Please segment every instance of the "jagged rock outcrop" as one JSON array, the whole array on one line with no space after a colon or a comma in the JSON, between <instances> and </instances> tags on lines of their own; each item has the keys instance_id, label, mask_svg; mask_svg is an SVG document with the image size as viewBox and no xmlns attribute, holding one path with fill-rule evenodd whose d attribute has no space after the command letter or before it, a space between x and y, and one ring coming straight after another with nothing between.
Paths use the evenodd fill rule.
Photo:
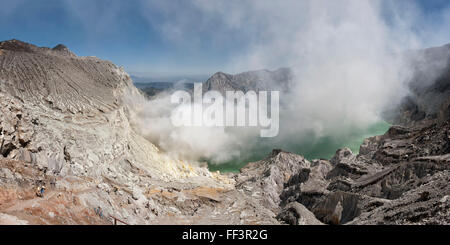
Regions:
<instances>
[{"instance_id":1,"label":"jagged rock outcrop","mask_svg":"<svg viewBox=\"0 0 450 245\"><path fill-rule=\"evenodd\" d=\"M377 172L381 169L380 165L376 163L367 163L365 159L361 159L361 156L354 155L352 151L348 148L342 148L344 149L339 149L330 161L334 168L327 174L326 178L331 179L337 177L345 177L353 179L369 174L373 174Z\"/></svg>"},{"instance_id":2,"label":"jagged rock outcrop","mask_svg":"<svg viewBox=\"0 0 450 245\"><path fill-rule=\"evenodd\" d=\"M323 225L323 223L318 220L314 215L314 214L301 204L297 202L294 202L290 203L285 207L283 209L278 215L277 218L282 221L288 224L293 225Z\"/></svg>"},{"instance_id":3,"label":"jagged rock outcrop","mask_svg":"<svg viewBox=\"0 0 450 245\"><path fill-rule=\"evenodd\" d=\"M263 205L274 212L278 212L280 201L280 195L283 191L284 185L295 174L302 169L310 167L311 163L301 156L279 150L274 150L266 159L256 162L250 163L240 170L241 171L236 180L236 186L255 198L260 200Z\"/></svg>"},{"instance_id":4,"label":"jagged rock outcrop","mask_svg":"<svg viewBox=\"0 0 450 245\"><path fill-rule=\"evenodd\" d=\"M64 45L63 44L59 44L53 48L51 49L54 51L58 52L59 54L73 57L76 57L76 55Z\"/></svg>"},{"instance_id":5,"label":"jagged rock outcrop","mask_svg":"<svg viewBox=\"0 0 450 245\"><path fill-rule=\"evenodd\" d=\"M311 162L299 155L279 150L274 150L267 158L257 162L250 163L241 169L241 173L236 176L236 188L264 207L271 211L273 216L284 222L291 224L314 225L322 224L316 217L301 204L295 202L295 197L297 193L330 193L326 189L328 182L325 177L332 167L328 161L324 160L316 160Z\"/></svg>"},{"instance_id":6,"label":"jagged rock outcrop","mask_svg":"<svg viewBox=\"0 0 450 245\"><path fill-rule=\"evenodd\" d=\"M449 197L450 191L448 184L450 180L450 175L448 169L435 174L426 176L421 179L421 183L415 188L403 193L401 197L391 200L381 199L370 203L367 209L359 216L348 224L411 224L434 225L448 225L450 222L450 201Z\"/></svg>"}]
</instances>

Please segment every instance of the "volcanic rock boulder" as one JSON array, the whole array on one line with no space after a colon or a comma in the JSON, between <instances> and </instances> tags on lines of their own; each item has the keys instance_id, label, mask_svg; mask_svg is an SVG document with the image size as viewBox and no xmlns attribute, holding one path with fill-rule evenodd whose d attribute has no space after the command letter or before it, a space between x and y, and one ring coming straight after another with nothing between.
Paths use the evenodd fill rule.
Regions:
<instances>
[{"instance_id":1,"label":"volcanic rock boulder","mask_svg":"<svg viewBox=\"0 0 450 245\"><path fill-rule=\"evenodd\" d=\"M422 178L422 183L415 188L405 192L397 199L387 201L383 199L372 202L364 212L348 224L411 224L448 225L450 222L450 203L449 199L450 193L450 189L448 184L450 180L450 173L448 169L435 174Z\"/></svg>"},{"instance_id":2,"label":"volcanic rock boulder","mask_svg":"<svg viewBox=\"0 0 450 245\"><path fill-rule=\"evenodd\" d=\"M297 172L305 168L309 168L311 164L302 156L278 150L274 150L266 159L256 162L250 163L241 169L241 173L237 177L236 182L236 186L251 195L260 200L263 206L275 212L279 211L280 195L284 188L285 183Z\"/></svg>"},{"instance_id":3,"label":"volcanic rock boulder","mask_svg":"<svg viewBox=\"0 0 450 245\"><path fill-rule=\"evenodd\" d=\"M338 224L342 224L352 220L359 215L361 211L358 205L359 199L358 195L353 194L345 192L337 191L338 192L331 193L327 195L320 201L315 204L311 208L313 212L320 221L321 219L324 223L337 225Z\"/></svg>"},{"instance_id":4,"label":"volcanic rock boulder","mask_svg":"<svg viewBox=\"0 0 450 245\"><path fill-rule=\"evenodd\" d=\"M290 203L282 209L282 211L278 214L277 219L278 219L288 224L293 225L323 225L323 223L318 220L314 215L314 214L301 204L297 202L294 202Z\"/></svg>"},{"instance_id":5,"label":"volcanic rock boulder","mask_svg":"<svg viewBox=\"0 0 450 245\"><path fill-rule=\"evenodd\" d=\"M371 163L367 163L362 159L353 154L353 152L348 148L342 148L344 149L339 149L330 161L334 168L327 174L326 178L331 179L337 177L345 177L355 179L368 174L377 172L379 170L380 166Z\"/></svg>"}]
</instances>

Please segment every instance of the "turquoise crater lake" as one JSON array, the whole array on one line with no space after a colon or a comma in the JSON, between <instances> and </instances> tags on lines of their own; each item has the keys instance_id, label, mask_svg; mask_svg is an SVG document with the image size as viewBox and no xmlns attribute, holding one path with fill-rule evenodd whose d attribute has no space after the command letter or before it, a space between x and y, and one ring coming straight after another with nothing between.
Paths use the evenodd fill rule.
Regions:
<instances>
[{"instance_id":1,"label":"turquoise crater lake","mask_svg":"<svg viewBox=\"0 0 450 245\"><path fill-rule=\"evenodd\" d=\"M391 125L383 121L381 121L363 129L353 129L350 133L341 135L339 137L333 136L327 136L319 138L310 137L310 142L306 141L299 143L289 144L273 147L269 145L260 147L253 152L249 157L220 164L216 164L209 162L208 166L211 171L230 172L239 172L239 169L246 165L247 163L260 160L266 157L270 153L273 148L280 148L287 151L302 155L309 160L316 159L330 159L338 149L345 147L350 148L356 155L359 151L360 145L362 144L364 139L374 136L383 134L388 130Z\"/></svg>"}]
</instances>

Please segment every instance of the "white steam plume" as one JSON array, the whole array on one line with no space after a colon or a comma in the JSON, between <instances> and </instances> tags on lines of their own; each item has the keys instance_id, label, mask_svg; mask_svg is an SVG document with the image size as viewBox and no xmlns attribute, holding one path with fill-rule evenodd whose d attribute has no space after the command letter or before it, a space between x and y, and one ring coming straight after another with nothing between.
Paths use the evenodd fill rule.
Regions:
<instances>
[{"instance_id":1,"label":"white steam plume","mask_svg":"<svg viewBox=\"0 0 450 245\"><path fill-rule=\"evenodd\" d=\"M164 25L164 32L169 38L183 40L190 32L190 26L197 26L194 32L208 32L219 40L229 33L238 33L249 39L247 49L229 63L225 69L232 72L265 68L291 67L295 73L295 84L289 94L281 94L285 106L281 112L280 135L268 143L275 147L284 143L312 140L304 138L312 133L316 137L344 134L356 128L364 128L380 120L380 112L397 104L407 93L404 83L411 74L398 55L406 50L421 47L424 38L420 34L411 31L413 25L417 24L420 12L410 4L395 4L382 1L356 0L329 1L321 0L299 1L214 1L198 0L190 2L187 11L175 16ZM139 122L144 134L151 140L167 151L191 159L209 158L216 162L224 162L237 157L244 157L255 149L259 134L259 130L225 130L221 128L174 128L170 121L170 111L173 107L168 96L147 102L140 111ZM159 7L168 14L171 10L167 3L158 3ZM210 31L208 21L221 24ZM194 13L201 17L193 19Z\"/></svg>"}]
</instances>

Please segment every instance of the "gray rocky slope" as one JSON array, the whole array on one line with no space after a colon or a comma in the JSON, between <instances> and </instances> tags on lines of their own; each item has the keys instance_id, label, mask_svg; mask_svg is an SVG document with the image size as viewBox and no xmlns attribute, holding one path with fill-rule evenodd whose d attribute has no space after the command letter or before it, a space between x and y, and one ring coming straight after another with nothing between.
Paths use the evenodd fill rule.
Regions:
<instances>
[{"instance_id":1,"label":"gray rocky slope","mask_svg":"<svg viewBox=\"0 0 450 245\"><path fill-rule=\"evenodd\" d=\"M95 207L101 206L105 214L115 216L132 224L149 223L150 219L160 215L181 212L176 208L172 208L161 200L150 198L154 194L159 197L163 191L172 188L192 191L200 187L216 188L226 190L233 187L232 180L186 162L172 158L162 153L151 143L144 139L133 125L132 117L138 111L139 99L144 99L123 70L110 62L101 60L95 57L77 57L64 46L58 45L54 49L42 48L16 40L0 42L0 152L3 159L0 169L1 188L3 192L0 196L0 212L18 217L31 223L78 223L68 217L56 219L54 215L55 211L47 212L39 220L23 211L31 207L13 208L20 199L43 182L49 187L48 193L66 194L77 198L79 206L90 212ZM20 166L33 172L25 176L16 170ZM9 159L16 160L16 164L8 165ZM33 210L39 210L39 206L30 204ZM133 103L127 103L125 98L133 98Z\"/></svg>"},{"instance_id":2,"label":"gray rocky slope","mask_svg":"<svg viewBox=\"0 0 450 245\"><path fill-rule=\"evenodd\" d=\"M115 217L128 224L373 224L449 224L449 145L450 133L448 104L442 103L434 118L413 127L394 126L386 134L365 140L357 156L348 149L340 149L332 159L310 161L301 156L275 149L267 158L247 165L237 174L212 173L206 168L168 156L141 136L134 124L134 116L139 113L139 101L146 99L133 85L129 76L113 64L94 57L78 57L61 44L53 49L42 48L15 40L0 42L0 224L112 224ZM42 185L48 187L43 199L35 196L35 188ZM102 207L102 216L95 211L97 207Z\"/></svg>"}]
</instances>

